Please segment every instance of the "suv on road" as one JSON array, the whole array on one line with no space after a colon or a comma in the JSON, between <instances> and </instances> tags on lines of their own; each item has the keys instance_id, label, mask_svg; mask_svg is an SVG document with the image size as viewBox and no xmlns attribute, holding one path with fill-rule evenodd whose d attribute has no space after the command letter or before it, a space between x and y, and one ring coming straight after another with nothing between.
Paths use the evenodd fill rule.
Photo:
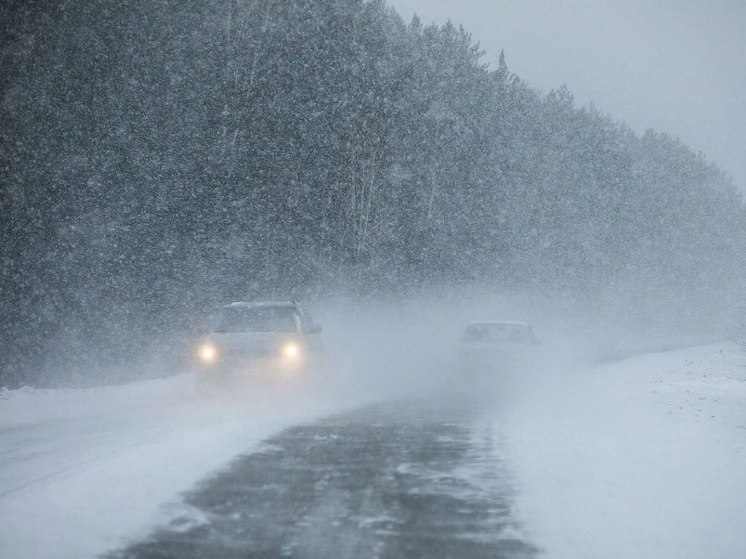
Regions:
<instances>
[{"instance_id":1,"label":"suv on road","mask_svg":"<svg viewBox=\"0 0 746 559\"><path fill-rule=\"evenodd\" d=\"M197 352L200 380L207 383L218 383L233 379L281 381L304 376L318 366L321 350L320 333L321 327L315 323L308 312L296 301L282 302L236 302L223 307L210 334L198 344Z\"/></svg>"}]
</instances>

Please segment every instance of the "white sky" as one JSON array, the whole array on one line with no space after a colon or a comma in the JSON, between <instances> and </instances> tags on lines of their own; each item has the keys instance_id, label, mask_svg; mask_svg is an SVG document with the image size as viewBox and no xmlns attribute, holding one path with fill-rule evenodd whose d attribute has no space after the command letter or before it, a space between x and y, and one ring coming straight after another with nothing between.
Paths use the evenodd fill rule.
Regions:
<instances>
[{"instance_id":1,"label":"white sky","mask_svg":"<svg viewBox=\"0 0 746 559\"><path fill-rule=\"evenodd\" d=\"M499 50L504 49L509 69L530 85L546 92L566 82L578 105L594 104L617 120L624 120L639 134L649 127L675 136L695 151L700 151L733 177L737 186L746 194L746 0L388 0L407 23L416 11L424 23L444 23L449 19L465 28L487 53L484 60L496 69Z\"/></svg>"}]
</instances>

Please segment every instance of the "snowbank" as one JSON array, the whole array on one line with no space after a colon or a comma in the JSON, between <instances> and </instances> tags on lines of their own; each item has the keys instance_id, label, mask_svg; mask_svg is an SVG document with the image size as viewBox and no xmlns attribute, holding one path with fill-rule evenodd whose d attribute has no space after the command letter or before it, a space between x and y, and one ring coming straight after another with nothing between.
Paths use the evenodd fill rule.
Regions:
<instances>
[{"instance_id":1,"label":"snowbank","mask_svg":"<svg viewBox=\"0 0 746 559\"><path fill-rule=\"evenodd\" d=\"M263 439L289 425L328 413L334 404L321 398L283 397L281 407L271 394L233 400L196 398L191 375L129 384L124 386L82 390L36 390L28 388L3 392L0 398L0 557L45 558L93 557L123 545L124 541L146 535L155 526L182 512L164 504L178 502L178 495L238 454L251 450Z\"/></svg>"},{"instance_id":2,"label":"snowbank","mask_svg":"<svg viewBox=\"0 0 746 559\"><path fill-rule=\"evenodd\" d=\"M512 407L499 431L508 439L513 467L521 483L520 507L525 523L550 558L676 558L739 559L746 556L746 532L742 529L746 511L746 355L733 344L717 344L632 358L585 372L545 371Z\"/></svg>"}]
</instances>

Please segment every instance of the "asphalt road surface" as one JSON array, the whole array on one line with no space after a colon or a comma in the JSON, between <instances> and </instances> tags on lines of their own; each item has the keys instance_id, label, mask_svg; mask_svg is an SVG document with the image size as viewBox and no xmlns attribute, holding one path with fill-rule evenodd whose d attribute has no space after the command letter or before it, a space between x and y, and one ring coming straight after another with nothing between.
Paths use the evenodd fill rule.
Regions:
<instances>
[{"instance_id":1,"label":"asphalt road surface","mask_svg":"<svg viewBox=\"0 0 746 559\"><path fill-rule=\"evenodd\" d=\"M115 559L176 558L462 558L534 558L541 552L526 539L512 511L515 492L510 473L501 459L500 444L489 423L482 420L466 406L403 402L369 407L312 424L293 427L267 441L257 452L237 458L225 469L185 496L185 514L141 541L108 556Z\"/></svg>"}]
</instances>

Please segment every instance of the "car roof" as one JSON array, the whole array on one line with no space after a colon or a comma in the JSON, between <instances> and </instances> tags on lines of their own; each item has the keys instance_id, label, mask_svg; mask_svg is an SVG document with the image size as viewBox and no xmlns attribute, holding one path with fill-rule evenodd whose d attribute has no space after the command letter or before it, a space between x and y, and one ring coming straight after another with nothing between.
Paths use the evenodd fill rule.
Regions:
<instances>
[{"instance_id":1,"label":"car roof","mask_svg":"<svg viewBox=\"0 0 746 559\"><path fill-rule=\"evenodd\" d=\"M268 301L246 302L234 302L224 306L227 308L254 308L271 307L292 308L296 308L300 305L293 301Z\"/></svg>"},{"instance_id":2,"label":"car roof","mask_svg":"<svg viewBox=\"0 0 746 559\"><path fill-rule=\"evenodd\" d=\"M518 326L530 328L530 324L526 322L516 321L493 321L487 321L471 322L467 324L467 327L472 326L494 326L498 325L505 326Z\"/></svg>"}]
</instances>

